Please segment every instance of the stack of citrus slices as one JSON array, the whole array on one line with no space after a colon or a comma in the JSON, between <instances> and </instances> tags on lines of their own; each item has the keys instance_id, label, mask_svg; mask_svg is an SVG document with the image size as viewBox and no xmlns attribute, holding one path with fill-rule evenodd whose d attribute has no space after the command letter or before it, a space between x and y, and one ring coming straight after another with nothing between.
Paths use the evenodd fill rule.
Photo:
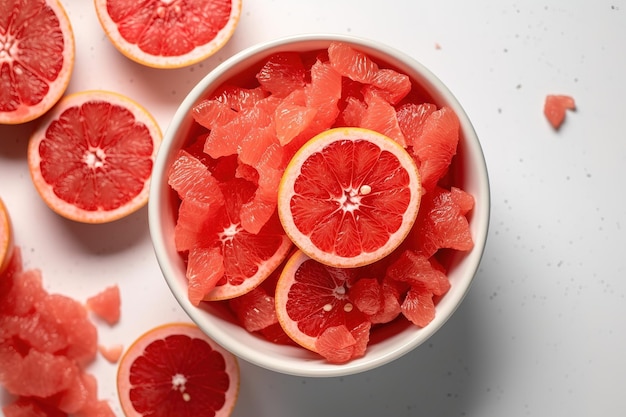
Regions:
<instances>
[{"instance_id":1,"label":"stack of citrus slices","mask_svg":"<svg viewBox=\"0 0 626 417\"><path fill-rule=\"evenodd\" d=\"M467 218L475 199L456 185L455 171L450 168L459 140L460 122L452 109L431 104L403 73L383 66L347 43L333 42L325 51L274 53L258 65L254 79L226 82L192 109L199 130L178 153L169 173L169 183L180 199L174 239L177 250L186 261L190 301L195 305L208 301L224 300L247 331L258 332L273 342L295 344L318 353L332 363L342 363L365 354L372 329L395 320L407 320L422 328L435 316L435 304L452 287L446 274L450 251L466 251L474 247Z\"/></svg>"}]
</instances>

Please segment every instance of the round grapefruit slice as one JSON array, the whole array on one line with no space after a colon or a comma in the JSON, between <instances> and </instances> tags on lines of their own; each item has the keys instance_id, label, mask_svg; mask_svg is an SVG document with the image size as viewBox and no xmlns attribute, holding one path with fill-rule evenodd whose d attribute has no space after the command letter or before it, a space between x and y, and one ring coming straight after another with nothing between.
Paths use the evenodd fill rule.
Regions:
<instances>
[{"instance_id":1,"label":"round grapefruit slice","mask_svg":"<svg viewBox=\"0 0 626 417\"><path fill-rule=\"evenodd\" d=\"M120 360L117 376L117 389L123 411L127 417L158 416L193 416L210 415L218 417L230 416L237 400L239 389L239 366L236 357L208 338L197 326L186 323L172 323L157 327L140 336L129 348Z\"/></svg>"},{"instance_id":2,"label":"round grapefruit slice","mask_svg":"<svg viewBox=\"0 0 626 417\"><path fill-rule=\"evenodd\" d=\"M278 213L286 233L297 246L309 256L324 264L339 267L355 267L370 264L385 257L403 241L414 223L418 212L421 196L420 177L413 158L397 143L384 135L371 130L359 128L334 128L319 134L304 145L289 162L282 177L278 192Z\"/></svg>"},{"instance_id":3,"label":"round grapefruit slice","mask_svg":"<svg viewBox=\"0 0 626 417\"><path fill-rule=\"evenodd\" d=\"M355 269L331 267L320 263L307 256L304 252L297 250L288 260L277 282L275 294L275 307L278 320L284 331L293 341L307 349L320 354L330 362L342 363L363 355L369 340L371 323L366 314L359 310L351 297L350 288L357 280L357 273Z\"/></svg>"},{"instance_id":4,"label":"round grapefruit slice","mask_svg":"<svg viewBox=\"0 0 626 417\"><path fill-rule=\"evenodd\" d=\"M138 2L134 0L95 0L95 6L98 18L105 32L112 43L122 54L143 65L158 68L177 68L187 66L205 59L221 49L232 36L240 18L242 4L242 0L205 0L201 1L183 0L150 0Z\"/></svg>"},{"instance_id":5,"label":"round grapefruit slice","mask_svg":"<svg viewBox=\"0 0 626 417\"><path fill-rule=\"evenodd\" d=\"M156 121L142 106L130 99L119 94L103 91L87 91L66 96L43 118L40 126L31 136L28 149L28 160L31 176L35 187L47 205L58 214L72 220L85 223L104 223L120 219L144 206L147 202L150 178L154 161L161 138L161 131Z\"/></svg>"},{"instance_id":6,"label":"round grapefruit slice","mask_svg":"<svg viewBox=\"0 0 626 417\"><path fill-rule=\"evenodd\" d=\"M36 119L50 109L63 95L69 83L73 69L75 52L73 31L66 12L58 0L33 0L28 2L6 1L0 3L0 124L20 124Z\"/></svg>"},{"instance_id":7,"label":"round grapefruit slice","mask_svg":"<svg viewBox=\"0 0 626 417\"><path fill-rule=\"evenodd\" d=\"M12 226L8 211L1 198L0 199L0 274L7 268L11 260L13 247Z\"/></svg>"}]
</instances>

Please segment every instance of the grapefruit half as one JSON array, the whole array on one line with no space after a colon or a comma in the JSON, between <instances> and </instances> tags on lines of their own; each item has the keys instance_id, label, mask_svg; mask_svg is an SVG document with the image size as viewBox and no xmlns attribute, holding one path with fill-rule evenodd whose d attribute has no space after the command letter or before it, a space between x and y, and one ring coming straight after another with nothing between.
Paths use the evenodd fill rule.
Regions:
<instances>
[{"instance_id":1,"label":"grapefruit half","mask_svg":"<svg viewBox=\"0 0 626 417\"><path fill-rule=\"evenodd\" d=\"M278 191L278 212L285 231L294 243L307 255L327 265L339 267L355 267L370 264L388 255L403 241L413 225L418 212L421 196L420 178L415 162L402 146L386 136L371 130L359 128L334 128L321 133L306 143L289 162L282 177Z\"/></svg>"},{"instance_id":2,"label":"grapefruit half","mask_svg":"<svg viewBox=\"0 0 626 417\"><path fill-rule=\"evenodd\" d=\"M230 415L235 405L239 390L239 366L236 358L213 341L194 325L186 323L171 323L155 328L140 336L120 359L117 376L117 387L122 409L127 417L160 416L208 416L225 417Z\"/></svg>"},{"instance_id":3,"label":"grapefruit half","mask_svg":"<svg viewBox=\"0 0 626 417\"><path fill-rule=\"evenodd\" d=\"M50 109L63 95L69 83L74 66L75 48L72 26L64 9L58 0L32 0L27 2L11 1L0 1L0 124L20 124L36 119Z\"/></svg>"},{"instance_id":4,"label":"grapefruit half","mask_svg":"<svg viewBox=\"0 0 626 417\"><path fill-rule=\"evenodd\" d=\"M240 18L242 4L242 0L205 0L201 1L187 0L148 0L139 2L135 0L95 0L95 6L98 18L106 34L115 47L127 57L143 65L158 68L177 68L187 66L205 59L221 49L232 36Z\"/></svg>"},{"instance_id":5,"label":"grapefruit half","mask_svg":"<svg viewBox=\"0 0 626 417\"><path fill-rule=\"evenodd\" d=\"M122 218L144 206L147 202L152 167L162 136L157 122L144 108L134 101L119 94L103 91L87 91L66 96L42 119L40 127L31 136L28 148L28 163L34 185L44 201L53 211L71 220L86 223L105 223Z\"/></svg>"}]
</instances>

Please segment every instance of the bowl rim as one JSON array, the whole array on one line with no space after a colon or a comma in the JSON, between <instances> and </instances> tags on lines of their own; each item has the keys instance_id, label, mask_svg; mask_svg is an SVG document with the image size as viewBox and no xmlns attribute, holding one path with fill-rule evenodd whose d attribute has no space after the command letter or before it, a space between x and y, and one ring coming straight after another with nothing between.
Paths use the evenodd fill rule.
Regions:
<instances>
[{"instance_id":1,"label":"bowl rim","mask_svg":"<svg viewBox=\"0 0 626 417\"><path fill-rule=\"evenodd\" d=\"M242 50L224 61L206 74L190 91L178 107L165 133L153 167L153 172L162 176L151 180L148 204L148 220L151 239L156 257L163 276L172 293L189 318L214 340L236 356L248 362L269 370L289 375L309 377L330 377L345 376L371 370L399 358L425 342L443 326L461 304L472 284L479 267L486 244L490 215L490 187L486 163L480 142L472 124L461 104L445 84L426 67L414 58L403 52L378 41L350 35L327 33L311 33L286 36L259 43ZM188 118L191 108L206 95L211 86L217 86L238 63L254 57L261 59L261 54L268 54L294 44L307 45L306 51L314 44L327 45L333 41L344 42L373 51L380 55L388 55L393 58L394 66L398 61L399 70L411 68L410 72L418 73L428 85L429 91L455 110L459 119L464 140L463 144L472 158L475 170L476 183L482 192L475 196L475 208L472 221L478 225L474 235L474 248L464 256L464 279L457 283L453 300L443 313L438 310L434 320L415 337L373 358L365 356L340 365L305 358L296 362L269 355L262 355L253 347L237 341L235 337L222 329L217 322L205 320L206 311L191 304L188 299L186 286L176 285L176 270L168 258L168 251L164 242L172 236L165 236L162 226L164 211L167 183L163 184L163 178L167 172L168 160L176 144L177 132L186 123L191 124Z\"/></svg>"}]
</instances>

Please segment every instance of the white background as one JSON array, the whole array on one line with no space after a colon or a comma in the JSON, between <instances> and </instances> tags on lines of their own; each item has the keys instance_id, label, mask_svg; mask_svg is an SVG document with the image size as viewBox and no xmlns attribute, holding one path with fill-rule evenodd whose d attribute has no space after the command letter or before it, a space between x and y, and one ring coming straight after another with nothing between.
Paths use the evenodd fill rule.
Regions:
<instances>
[{"instance_id":1,"label":"white background","mask_svg":"<svg viewBox=\"0 0 626 417\"><path fill-rule=\"evenodd\" d=\"M466 109L481 140L491 178L492 213L488 244L475 282L459 310L433 338L403 358L376 370L344 378L312 379L279 375L242 362L240 398L232 416L478 416L482 417L623 415L626 411L626 336L625 329L626 303L626 202L623 181L626 176L626 105L626 3L622 0L462 1L246 0L238 29L224 50L199 65L179 70L156 70L142 67L119 54L104 35L90 0L63 0L76 35L77 60L68 92L102 88L123 93L148 107L165 131L178 103L201 77L230 55L256 43L282 36L307 32L343 33L372 38L404 51L426 65L447 84ZM128 343L156 324L187 318L165 286L153 254L148 231L146 209L118 222L101 226L83 225L62 219L45 207L30 182L25 153L33 123L18 127L0 126L0 194L9 208L26 267L42 269L46 289L83 299L116 282L122 290L122 321L115 327L98 324L102 344ZM576 99L578 111L569 113L560 132L553 131L541 113L546 94L570 94ZM90 369L98 376L100 397L108 399L120 416L114 381L116 367L99 358Z\"/></svg>"}]
</instances>

